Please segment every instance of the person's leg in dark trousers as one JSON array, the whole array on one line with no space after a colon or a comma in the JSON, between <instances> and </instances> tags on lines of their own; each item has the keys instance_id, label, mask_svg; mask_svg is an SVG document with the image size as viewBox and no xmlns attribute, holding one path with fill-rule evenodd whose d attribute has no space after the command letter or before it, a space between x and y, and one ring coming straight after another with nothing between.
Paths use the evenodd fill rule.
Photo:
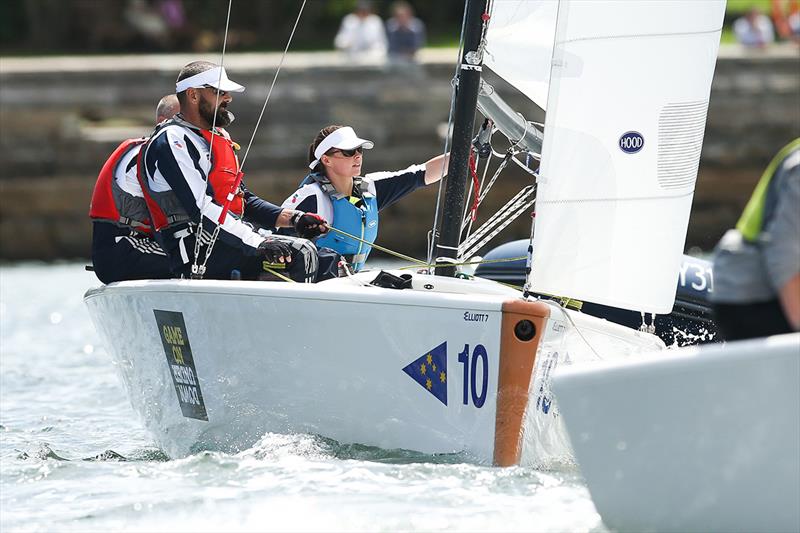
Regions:
<instances>
[{"instance_id":1,"label":"person's leg in dark trousers","mask_svg":"<svg viewBox=\"0 0 800 533\"><path fill-rule=\"evenodd\" d=\"M767 302L737 305L731 304L713 304L713 310L715 321L724 340L731 341L762 337L792 332L778 299Z\"/></svg>"}]
</instances>

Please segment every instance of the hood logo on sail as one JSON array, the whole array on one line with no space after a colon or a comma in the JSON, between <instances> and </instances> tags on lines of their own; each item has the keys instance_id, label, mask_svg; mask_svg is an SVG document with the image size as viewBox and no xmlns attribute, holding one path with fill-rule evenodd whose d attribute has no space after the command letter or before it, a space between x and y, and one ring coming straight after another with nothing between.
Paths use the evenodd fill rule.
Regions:
<instances>
[{"instance_id":1,"label":"hood logo on sail","mask_svg":"<svg viewBox=\"0 0 800 533\"><path fill-rule=\"evenodd\" d=\"M624 153L633 154L638 152L644 147L644 138L641 133L634 131L628 131L619 138L619 147Z\"/></svg>"},{"instance_id":2,"label":"hood logo on sail","mask_svg":"<svg viewBox=\"0 0 800 533\"><path fill-rule=\"evenodd\" d=\"M410 377L445 405L447 405L447 343L444 342L418 358L402 369Z\"/></svg>"}]
</instances>

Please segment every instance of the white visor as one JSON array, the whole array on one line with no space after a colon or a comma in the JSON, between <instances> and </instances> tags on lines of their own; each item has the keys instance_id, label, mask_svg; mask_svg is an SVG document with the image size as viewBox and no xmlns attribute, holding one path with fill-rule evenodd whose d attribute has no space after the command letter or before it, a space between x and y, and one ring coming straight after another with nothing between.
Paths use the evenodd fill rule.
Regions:
<instances>
[{"instance_id":1,"label":"white visor","mask_svg":"<svg viewBox=\"0 0 800 533\"><path fill-rule=\"evenodd\" d=\"M245 90L245 87L229 79L224 68L218 66L176 82L176 93L180 93L190 88L200 88L206 86L210 86L222 91L231 92L241 92Z\"/></svg>"},{"instance_id":2,"label":"white visor","mask_svg":"<svg viewBox=\"0 0 800 533\"><path fill-rule=\"evenodd\" d=\"M322 156L330 149L335 148L345 150L351 150L360 147L367 149L372 149L374 145L373 141L359 138L355 133L352 127L347 126L337 129L326 137L318 146L315 150L314 155L316 159L309 165L309 169L314 169L319 162Z\"/></svg>"}]
</instances>

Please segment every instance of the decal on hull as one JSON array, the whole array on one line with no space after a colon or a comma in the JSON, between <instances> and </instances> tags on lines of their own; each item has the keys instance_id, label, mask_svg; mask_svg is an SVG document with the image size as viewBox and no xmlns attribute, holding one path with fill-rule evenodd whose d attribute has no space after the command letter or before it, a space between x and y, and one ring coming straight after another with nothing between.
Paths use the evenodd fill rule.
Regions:
<instances>
[{"instance_id":1,"label":"decal on hull","mask_svg":"<svg viewBox=\"0 0 800 533\"><path fill-rule=\"evenodd\" d=\"M447 404L447 342L442 343L403 368L402 370L446 406Z\"/></svg>"},{"instance_id":2,"label":"decal on hull","mask_svg":"<svg viewBox=\"0 0 800 533\"><path fill-rule=\"evenodd\" d=\"M183 416L200 420L209 421L200 386L182 313L162 310L153 310L169 368Z\"/></svg>"}]
</instances>

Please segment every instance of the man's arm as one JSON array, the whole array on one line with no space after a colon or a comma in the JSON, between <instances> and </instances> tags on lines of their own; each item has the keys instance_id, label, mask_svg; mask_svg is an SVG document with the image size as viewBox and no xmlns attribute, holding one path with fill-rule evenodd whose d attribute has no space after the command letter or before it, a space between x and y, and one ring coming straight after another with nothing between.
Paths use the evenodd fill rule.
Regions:
<instances>
[{"instance_id":1,"label":"man's arm","mask_svg":"<svg viewBox=\"0 0 800 533\"><path fill-rule=\"evenodd\" d=\"M201 210L203 217L203 227L208 231L213 231L223 208L210 196L201 160L201 156L188 132L181 127L168 127L149 144L145 156L146 175L149 187L154 194L172 191L191 221L199 222ZM227 216L220 229L220 238L226 243L244 250L246 253L255 255L258 247L265 239L235 217Z\"/></svg>"},{"instance_id":2,"label":"man's arm","mask_svg":"<svg viewBox=\"0 0 800 533\"><path fill-rule=\"evenodd\" d=\"M259 197L246 188L243 183L244 199L245 207L244 212L247 219L254 222L263 227L268 228L283 227L278 225L283 210L279 207Z\"/></svg>"},{"instance_id":3,"label":"man's arm","mask_svg":"<svg viewBox=\"0 0 800 533\"><path fill-rule=\"evenodd\" d=\"M797 208L800 202L800 153L793 155L796 165L785 172L782 176L776 175L774 179L782 179L776 192L778 196L775 212L765 230L768 237L763 245L764 263L771 281L780 301L786 318L793 330L800 331L800 212Z\"/></svg>"},{"instance_id":4,"label":"man's arm","mask_svg":"<svg viewBox=\"0 0 800 533\"><path fill-rule=\"evenodd\" d=\"M779 299L787 320L793 331L800 331L800 273L798 273L782 286L779 292Z\"/></svg>"}]
</instances>

